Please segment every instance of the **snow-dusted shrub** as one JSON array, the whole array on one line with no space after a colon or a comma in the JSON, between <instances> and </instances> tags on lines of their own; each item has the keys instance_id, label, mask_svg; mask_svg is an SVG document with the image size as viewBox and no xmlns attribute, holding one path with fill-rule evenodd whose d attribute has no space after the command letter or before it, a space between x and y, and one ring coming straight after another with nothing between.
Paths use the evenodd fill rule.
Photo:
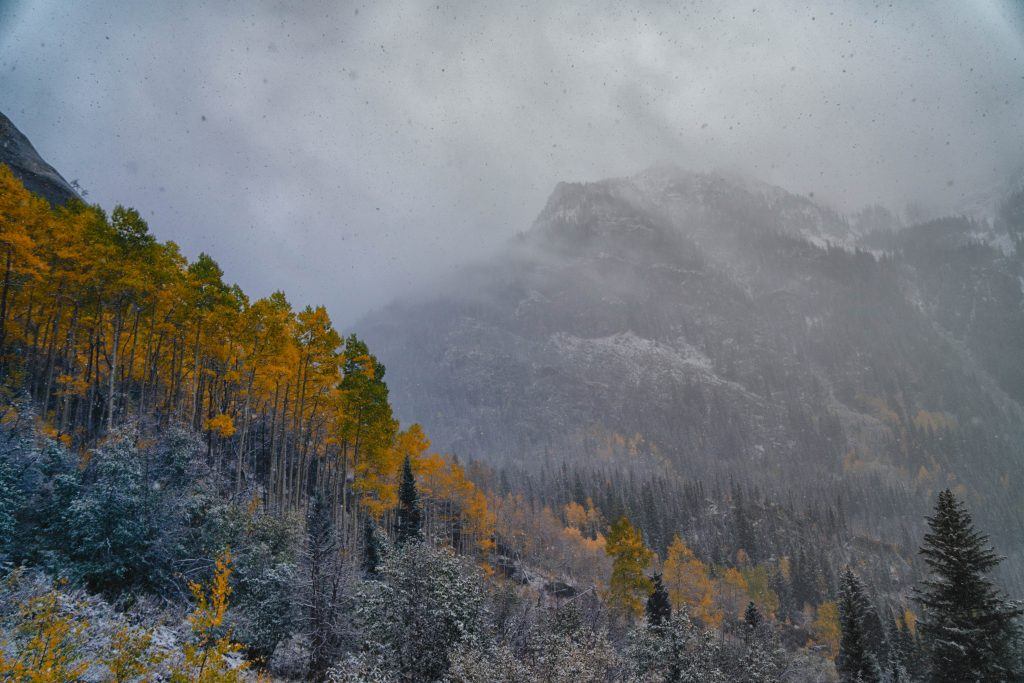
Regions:
<instances>
[{"instance_id":1,"label":"snow-dusted shrub","mask_svg":"<svg viewBox=\"0 0 1024 683\"><path fill-rule=\"evenodd\" d=\"M719 666L720 647L717 634L696 625L690 618L685 609L678 609L666 623L655 626L646 623L636 628L631 634L627 652L630 680L654 683L673 681L688 683L713 683L727 680Z\"/></svg>"},{"instance_id":2,"label":"snow-dusted shrub","mask_svg":"<svg viewBox=\"0 0 1024 683\"><path fill-rule=\"evenodd\" d=\"M388 553L378 572L378 579L363 582L357 594L356 623L364 637L362 653L364 663L372 669L400 672L414 680L431 681L441 679L448 670L450 649L464 643L474 643L481 633L484 613L484 592L480 573L469 561L456 555L448 548L437 548L425 542L409 542Z\"/></svg>"}]
</instances>

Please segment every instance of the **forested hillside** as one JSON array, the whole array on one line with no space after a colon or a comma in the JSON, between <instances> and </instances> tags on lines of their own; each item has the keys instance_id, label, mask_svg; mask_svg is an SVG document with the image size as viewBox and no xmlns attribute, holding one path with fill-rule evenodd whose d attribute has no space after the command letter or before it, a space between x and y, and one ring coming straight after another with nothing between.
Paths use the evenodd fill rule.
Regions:
<instances>
[{"instance_id":1,"label":"forested hillside","mask_svg":"<svg viewBox=\"0 0 1024 683\"><path fill-rule=\"evenodd\" d=\"M784 306L759 313L742 287L709 265L687 238L659 231L653 217L629 223L630 235L566 235L550 206L544 220L568 254L584 243L623 289L588 286L590 270L573 272L579 288L552 307L553 291L507 282L528 329L547 330L571 321L548 342L606 379L596 386L583 371L543 370L542 385L565 395L546 395L516 382L524 394L477 395L483 428L521 417L528 428L560 419L565 433L514 454L491 451L485 438L451 455L436 454L420 425L403 426L393 417L384 365L361 338L337 332L323 307L294 310L283 293L252 301L205 253L190 262L172 242L159 242L136 210L116 206L109 214L72 196L52 203L29 192L11 169L0 164L0 375L4 391L0 427L0 674L14 681L140 680L527 681L731 681L902 680L928 677L948 660L970 675L1014 676L1017 609L985 577L999 562L953 492L944 492L923 536L925 504L905 526L909 500L928 501L964 451L1010 482L1012 459L996 447L970 441L986 427L1016 424L1008 403L967 432L949 415L987 389L963 374L942 378L942 401L920 409L879 370L853 374L848 387L805 371L801 363L828 344L857 343L852 327L823 331L800 349L786 346ZM881 296L893 265L864 253L816 247L786 235L763 234L755 242L772 279L771 259L785 259L793 282L824 269L840 284L798 291L812 301L820 297ZM680 329L676 345L652 340L650 331L671 325L673 306L717 318L722 310L753 317L761 351L736 342L751 330L721 325ZM694 285L702 296L666 299L669 309L644 311L622 297L639 276ZM461 330L483 358L525 349L464 318L444 334ZM426 367L443 387L477 370L500 382L515 376L515 365ZM624 436L588 423L598 406L660 430ZM961 605L941 591L949 576L969 581L978 604ZM654 277L619 267L653 251L668 259ZM851 439L849 416L835 414L844 400L862 406L858 419L874 441ZM988 522L1014 501L1010 483L978 515ZM630 319L625 333L581 300ZM991 475L960 470L969 496ZM528 278L567 282L534 261ZM884 463L867 445L881 444L903 460ZM847 478L827 476L838 465L813 461L812 453L839 460ZM912 496L906 490L908 475L930 483ZM608 223L574 219L573 225L588 231ZM486 319L492 303L464 303ZM677 412L662 425L665 396ZM955 651L973 641L967 663Z\"/></svg>"},{"instance_id":2,"label":"forested hillside","mask_svg":"<svg viewBox=\"0 0 1024 683\"><path fill-rule=\"evenodd\" d=\"M1024 415L1020 382L1020 343L1024 336L1024 262L1013 246L1020 233L1019 194L1004 198L994 220L950 218L909 226L877 206L847 219L805 197L753 181L662 166L628 177L589 183L565 183L556 188L534 225L491 259L468 267L437 287L371 315L359 327L388 362L397 414L416 415L441 448L527 472L566 461L581 470L614 471L639 479L699 479L727 492L734 481L781 503L789 498L842 510L849 531L860 543L901 545L909 562L922 530L919 522L938 490L951 486L967 499L1010 557L1001 577L1018 592L1024 588L1024 501L1020 485ZM654 497L649 519L663 519L664 498ZM880 574L904 577L905 564L895 561ZM644 526L644 532L659 538L658 527Z\"/></svg>"}]
</instances>

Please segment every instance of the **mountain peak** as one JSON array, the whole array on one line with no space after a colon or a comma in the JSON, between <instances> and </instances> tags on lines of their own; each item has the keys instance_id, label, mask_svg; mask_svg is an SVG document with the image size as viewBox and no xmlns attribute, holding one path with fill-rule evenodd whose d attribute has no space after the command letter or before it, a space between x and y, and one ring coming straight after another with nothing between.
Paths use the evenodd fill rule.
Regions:
<instances>
[{"instance_id":1,"label":"mountain peak","mask_svg":"<svg viewBox=\"0 0 1024 683\"><path fill-rule=\"evenodd\" d=\"M51 204L58 205L80 197L72 187L55 169L42 159L29 140L4 114L0 111L0 162L9 166L16 177L20 179L29 190L47 199Z\"/></svg>"},{"instance_id":2,"label":"mountain peak","mask_svg":"<svg viewBox=\"0 0 1024 683\"><path fill-rule=\"evenodd\" d=\"M600 237L640 239L650 235L659 246L665 234L684 235L712 248L724 239L748 239L753 234L776 233L801 237L821 246L829 243L846 244L852 237L849 222L833 210L809 198L759 180L732 173L692 171L673 164L661 163L647 168L633 175L583 183L562 182L556 186L534 224L532 234L576 247Z\"/></svg>"}]
</instances>

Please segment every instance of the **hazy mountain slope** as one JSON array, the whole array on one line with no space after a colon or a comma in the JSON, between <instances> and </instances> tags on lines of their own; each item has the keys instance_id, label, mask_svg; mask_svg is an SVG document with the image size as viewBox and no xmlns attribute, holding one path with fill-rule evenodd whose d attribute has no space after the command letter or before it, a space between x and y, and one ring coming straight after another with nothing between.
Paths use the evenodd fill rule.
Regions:
<instances>
[{"instance_id":1,"label":"hazy mountain slope","mask_svg":"<svg viewBox=\"0 0 1024 683\"><path fill-rule=\"evenodd\" d=\"M0 112L0 162L9 166L17 177L24 183L27 189L45 198L53 204L63 204L79 195L56 170L42 159L29 141L4 114Z\"/></svg>"},{"instance_id":2,"label":"hazy mountain slope","mask_svg":"<svg viewBox=\"0 0 1024 683\"><path fill-rule=\"evenodd\" d=\"M1018 262L989 247L969 247L959 240L940 246L911 230L886 237L902 244L870 244L878 255L853 249L857 242L841 217L809 200L766 185L657 167L632 178L558 186L532 228L491 261L470 268L432 294L393 305L367 319L360 328L384 358L399 415L421 420L437 447L468 456L533 463L568 457L588 461L625 458L636 467L656 467L689 476L723 476L774 487L813 488L827 481L847 481L867 519L872 476L906 484L909 507L916 511L935 487L962 484L976 497L984 492L988 513L1008 536L1021 528L1021 499L1014 482L1021 471L1024 424L1015 340L1024 310L1010 275ZM986 249L984 265L967 265L970 249ZM981 303L964 291L996 292ZM971 313L978 323L965 326L961 318Z\"/></svg>"}]
</instances>

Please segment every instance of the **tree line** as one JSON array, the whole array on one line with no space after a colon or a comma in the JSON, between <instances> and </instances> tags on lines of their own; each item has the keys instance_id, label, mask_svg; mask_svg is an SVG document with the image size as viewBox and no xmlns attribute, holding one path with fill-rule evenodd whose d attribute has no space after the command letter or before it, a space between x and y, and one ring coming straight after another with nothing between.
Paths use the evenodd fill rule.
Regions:
<instances>
[{"instance_id":1,"label":"tree line","mask_svg":"<svg viewBox=\"0 0 1024 683\"><path fill-rule=\"evenodd\" d=\"M340 336L322 305L295 310L281 291L253 301L237 286L226 283L219 265L205 253L190 263L173 242L158 242L137 210L117 206L110 214L76 200L57 209L29 192L7 167L0 166L0 373L9 399L27 393L49 436L85 454L120 426L133 423L151 432L182 424L203 435L207 459L218 472L228 473L227 494L261 496L263 506L284 513L304 510L310 495L328 501L336 518L344 517L349 535L357 535L360 509L380 518L393 506L398 467L408 455L437 500L427 510L429 524L446 527L466 547L489 543L490 527L485 501L457 464L428 453L429 442L417 425L402 431L391 413L383 366L356 335Z\"/></svg>"}]
</instances>

